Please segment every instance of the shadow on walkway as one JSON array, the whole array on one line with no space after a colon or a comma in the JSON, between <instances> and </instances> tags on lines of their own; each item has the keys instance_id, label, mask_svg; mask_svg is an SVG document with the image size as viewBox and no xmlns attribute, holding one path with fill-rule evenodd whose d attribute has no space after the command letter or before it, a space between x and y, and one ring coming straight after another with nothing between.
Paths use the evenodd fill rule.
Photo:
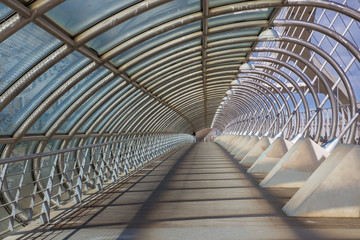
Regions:
<instances>
[{"instance_id":1,"label":"shadow on walkway","mask_svg":"<svg viewBox=\"0 0 360 240\"><path fill-rule=\"evenodd\" d=\"M104 191L91 195L84 203L75 205L53 219L51 223L28 232L22 231L15 235L22 239L142 239L150 240L173 239L346 239L342 229L336 229L335 222L330 220L330 224L326 225L328 221L320 220L321 225L313 223L317 220L287 217L280 209L290 196L287 190L267 190L258 186L258 179L247 173L245 168L239 165L234 158L218 145L214 143L197 143L183 147L165 158L153 162L123 182L111 184ZM338 230L341 238L330 231Z\"/></svg>"}]
</instances>

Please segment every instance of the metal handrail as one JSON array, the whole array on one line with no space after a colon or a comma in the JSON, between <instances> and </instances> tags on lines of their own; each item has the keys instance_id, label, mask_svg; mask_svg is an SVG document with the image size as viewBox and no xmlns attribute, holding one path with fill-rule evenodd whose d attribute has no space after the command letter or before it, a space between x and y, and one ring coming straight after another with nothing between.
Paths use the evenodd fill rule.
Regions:
<instances>
[{"instance_id":1,"label":"metal handrail","mask_svg":"<svg viewBox=\"0 0 360 240\"><path fill-rule=\"evenodd\" d=\"M0 159L0 188L1 199L0 206L2 210L0 214L0 236L13 230L17 227L23 225L36 218L40 218L40 223L46 223L50 221L50 211L72 199L76 203L81 202L84 192L91 188L102 189L105 182L120 180L148 162L183 143L194 141L194 137L187 134L155 134L142 137L137 137L59 150L17 157Z\"/></svg>"},{"instance_id":2,"label":"metal handrail","mask_svg":"<svg viewBox=\"0 0 360 240\"><path fill-rule=\"evenodd\" d=\"M80 150L84 150L82 149L97 147L107 145L111 145L111 144L123 142L144 139L149 137L138 137L140 138L124 139L120 140L96 144L87 145L79 147L64 149L54 151L50 152L46 152L17 157L6 158L0 159L0 164L12 163L20 161L49 156L56 155L61 153L65 153Z\"/></svg>"}]
</instances>

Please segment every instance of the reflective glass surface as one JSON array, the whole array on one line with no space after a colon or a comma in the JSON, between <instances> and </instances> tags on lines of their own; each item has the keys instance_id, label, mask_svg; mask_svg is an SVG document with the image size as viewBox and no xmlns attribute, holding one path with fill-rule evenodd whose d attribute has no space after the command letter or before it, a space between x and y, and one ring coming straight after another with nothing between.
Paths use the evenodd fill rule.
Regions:
<instances>
[{"instance_id":1,"label":"reflective glass surface","mask_svg":"<svg viewBox=\"0 0 360 240\"><path fill-rule=\"evenodd\" d=\"M240 31L236 30L237 31L230 31L222 33L214 34L208 36L207 40L210 42L227 39L232 38L250 36L256 36L260 33L261 29L262 28L252 28L248 29L244 29Z\"/></svg>"},{"instance_id":2,"label":"reflective glass surface","mask_svg":"<svg viewBox=\"0 0 360 240\"><path fill-rule=\"evenodd\" d=\"M236 54L230 54L224 55L213 57L209 57L208 60L209 61L217 60L222 59L229 58L244 57L246 56L246 53L238 53Z\"/></svg>"},{"instance_id":3,"label":"reflective glass surface","mask_svg":"<svg viewBox=\"0 0 360 240\"><path fill-rule=\"evenodd\" d=\"M209 18L208 20L209 28L221 25L234 23L247 21L258 20L263 20L268 19L269 16L272 11L272 8L265 8L261 9L249 10L246 11L236 12L218 16Z\"/></svg>"},{"instance_id":4,"label":"reflective glass surface","mask_svg":"<svg viewBox=\"0 0 360 240\"><path fill-rule=\"evenodd\" d=\"M177 83L178 82L183 82L189 80L187 79L192 79L196 78L197 79L200 77L202 77L202 71L200 71L197 69L192 71L188 71L178 77L182 78L181 80L176 78L177 79L165 79L151 82L151 83L146 86L151 86L151 88L150 90L155 93L156 93L156 90L160 88L162 86L170 83L173 84ZM191 74L195 72L198 72L194 74ZM162 89L165 90L167 89ZM170 86L169 84L168 86Z\"/></svg>"},{"instance_id":5,"label":"reflective glass surface","mask_svg":"<svg viewBox=\"0 0 360 240\"><path fill-rule=\"evenodd\" d=\"M90 28L105 19L116 14L122 15L126 11L130 19L101 34L86 44L100 54L96 58L124 42L129 43L137 36L142 37L144 32L153 32L154 27L159 27L158 35L150 39L143 38L142 42L122 52L111 59L111 63L131 79L138 82L152 94L162 97L179 110L186 110L185 114L197 126L203 126L203 113L189 108L205 98L218 106L217 100L221 100L220 95L227 90L240 64L249 53L237 53L240 48L253 46L254 42L236 43L212 47L212 43L223 40L237 40L248 35L256 38L262 29L256 28L230 31L213 34L214 30L233 23L244 23L255 20L268 20L274 11L271 7L254 10L247 10L215 16L210 14L212 9L231 4L243 2L246 0L209 0L210 15L214 17L207 18L209 33L206 39L209 43L206 52L206 92L209 96L203 96L202 66L202 38L170 46L155 52L156 48L172 41L181 42L183 36L202 30L202 21L191 23L168 31L162 25L194 13L201 13L204 2L197 0L160 1L161 5L142 13L137 12L135 8L129 12L129 8L143 1L137 0L126 0L122 1L110 0L69 0L60 2L51 10L46 13L45 21L52 21L59 26L58 31L62 31L71 38ZM9 103L0 113L0 135L12 136L18 128L42 104L44 113L41 117L34 114L36 122L27 134L44 134L58 118L64 117L64 122L56 134L66 134L78 123L82 125L79 134L90 130L95 132L120 130L131 121L140 120L131 118L136 111L134 107L142 107L146 101L139 102L147 96L130 85L122 89L126 82L119 78L109 82L71 112L68 116L64 116L64 112L95 84L109 74L109 70L99 67L84 78L70 84L68 89L52 100L46 100L71 77L78 76L78 71L84 71L91 61L76 51L58 62L52 62L53 52L64 43L45 31L51 32L51 25L38 27L39 21L33 19L25 20L22 29L13 28L14 18L8 18L14 11L0 2L1 31L10 32L9 37L0 43L0 96L10 86L17 86L15 82L32 69L37 69L37 64L47 57L48 71L33 81L17 96L9 95ZM306 29L298 36L293 27L284 28L278 27L282 35L292 34L305 40L309 35L309 42L327 51L347 74L359 101L360 84L358 80L360 65L351 52L334 38L325 37L320 31L314 33ZM346 16L327 9L310 8L304 13L302 9L283 8L280 18L303 16L312 22L333 29L359 48L358 41L360 34L358 21ZM329 81L339 77L337 72L318 54L313 54L313 59L308 59L321 67ZM47 145L44 151L52 151L60 147L61 139ZM347 1L335 0L339 3L344 3L358 11L360 4ZM340 83L335 90L337 96L344 97L344 84ZM168 131L176 128L181 119L164 125ZM323 100L325 95L317 81L314 86ZM271 53L255 52L250 56L270 56ZM28 6L36 1L23 0L18 3ZM285 69L278 68L286 74L290 74L297 80L298 76ZM14 151L15 155L23 150L24 146L18 145ZM267 42L262 46L277 47L277 42L271 43ZM86 54L92 55L91 49L81 48ZM176 113L168 112L164 117L174 117ZM165 105L157 108L167 112ZM302 72L301 65L294 66ZM195 92L194 101L189 97ZM285 13L286 9L296 14ZM275 94L278 99L282 103L283 99ZM289 99L290 107L295 108ZM108 136L102 140L110 141ZM155 107L160 102L154 101ZM195 53L185 54L195 50ZM286 81L281 76L280 81ZM151 129L157 129L156 124ZM329 107L328 100L325 107ZM289 64L296 65L293 61ZM266 96L270 93L265 91ZM103 66L109 67L107 63Z\"/></svg>"},{"instance_id":6,"label":"reflective glass surface","mask_svg":"<svg viewBox=\"0 0 360 240\"><path fill-rule=\"evenodd\" d=\"M100 140L99 138L97 143L103 143L105 141L105 137L101 137Z\"/></svg>"},{"instance_id":7,"label":"reflective glass surface","mask_svg":"<svg viewBox=\"0 0 360 240\"><path fill-rule=\"evenodd\" d=\"M21 76L27 70L46 55L60 45L61 42L48 33L32 23L30 23L12 35L4 41L0 43L0 94Z\"/></svg>"},{"instance_id":8,"label":"reflective glass surface","mask_svg":"<svg viewBox=\"0 0 360 240\"><path fill-rule=\"evenodd\" d=\"M71 34L74 35L79 32L83 30L114 13L122 10L140 1L141 0L120 0L122 1L114 0L67 0L51 10L46 13L47 16Z\"/></svg>"},{"instance_id":9,"label":"reflective glass surface","mask_svg":"<svg viewBox=\"0 0 360 240\"><path fill-rule=\"evenodd\" d=\"M9 163L8 167L6 169L6 173L7 177L6 178L8 186L6 187L10 188L14 188L18 187L21 180L22 180L22 176L24 177L23 181L26 182L32 182L32 178L31 173L30 171L32 166L30 161L24 162L26 161L18 161L20 162ZM17 143L10 156L11 157L18 157L33 154L39 142L37 141L31 141L29 142L21 142ZM34 190L30 187L27 188L23 190L28 193ZM11 190L13 191L8 192L14 197L16 193L16 190ZM26 173L22 175L25 169Z\"/></svg>"},{"instance_id":10,"label":"reflective glass surface","mask_svg":"<svg viewBox=\"0 0 360 240\"><path fill-rule=\"evenodd\" d=\"M167 62L159 67L156 68L150 71L147 71L136 80L137 82L141 82L142 80L146 80L147 78L147 77L151 76L156 73L173 65L185 60L193 58L201 55L201 53L200 51L195 53L187 55L169 62Z\"/></svg>"},{"instance_id":11,"label":"reflective glass surface","mask_svg":"<svg viewBox=\"0 0 360 240\"><path fill-rule=\"evenodd\" d=\"M59 131L60 132L69 132L70 130L81 117L95 104L101 99L106 96L107 93L113 89L113 88L122 83L122 79L121 78L117 78L105 86L97 92L84 103L82 104L80 108L75 111L64 123L61 127Z\"/></svg>"},{"instance_id":12,"label":"reflective glass surface","mask_svg":"<svg viewBox=\"0 0 360 240\"><path fill-rule=\"evenodd\" d=\"M127 86L116 94L104 104L90 117L80 129L79 132L84 133L97 118L103 112L110 107L113 102L118 99L133 87L129 86Z\"/></svg>"},{"instance_id":13,"label":"reflective glass surface","mask_svg":"<svg viewBox=\"0 0 360 240\"><path fill-rule=\"evenodd\" d=\"M113 28L104 33L97 37L87 43L88 46L96 50L100 55L117 45L125 41L138 34L154 27L163 23L185 15L191 13L195 12L200 10L200 4L198 0L175 0L168 3L162 5L136 16Z\"/></svg>"},{"instance_id":14,"label":"reflective glass surface","mask_svg":"<svg viewBox=\"0 0 360 240\"><path fill-rule=\"evenodd\" d=\"M170 75L175 74L176 72L190 68L193 66L198 66L197 72L200 67L201 67L201 62L196 62L198 63L187 64L189 65L184 65L173 70L169 72L164 74L157 78L144 85L146 88L155 83L156 82L160 81L164 78L165 78ZM184 74L188 74L191 72L187 72ZM182 75L178 75L176 76L180 76Z\"/></svg>"},{"instance_id":15,"label":"reflective glass surface","mask_svg":"<svg viewBox=\"0 0 360 240\"><path fill-rule=\"evenodd\" d=\"M60 148L60 144L61 144L63 140L52 140L48 141L48 142L44 150L44 152L50 152L58 150Z\"/></svg>"},{"instance_id":16,"label":"reflective glass surface","mask_svg":"<svg viewBox=\"0 0 360 240\"><path fill-rule=\"evenodd\" d=\"M128 70L127 69L127 73L131 75L138 71L139 70L154 62L164 58L172 54L174 54L183 50L185 50L192 47L200 45L200 39L196 39L196 40L191 41L180 45L169 49L162 52L150 58L135 66Z\"/></svg>"},{"instance_id":17,"label":"reflective glass surface","mask_svg":"<svg viewBox=\"0 0 360 240\"><path fill-rule=\"evenodd\" d=\"M41 163L40 161L41 167L41 177L44 178L48 177L50 175L52 167L56 157L55 155L51 155L53 156L48 156L41 158ZM43 151L44 152L50 152L55 151L59 149L61 144L63 140L49 140ZM41 182L44 184L42 185L46 185L47 183L47 181L45 180ZM55 178L56 180L54 181L57 181L57 178Z\"/></svg>"},{"instance_id":18,"label":"reflective glass surface","mask_svg":"<svg viewBox=\"0 0 360 240\"><path fill-rule=\"evenodd\" d=\"M10 157L18 157L27 155L34 154L35 149L37 146L39 142L37 141L30 141L28 142L21 142L17 143L13 151L12 152ZM15 170L10 170L10 172L15 172Z\"/></svg>"},{"instance_id":19,"label":"reflective glass surface","mask_svg":"<svg viewBox=\"0 0 360 240\"><path fill-rule=\"evenodd\" d=\"M5 5L1 3L0 4L0 20L4 18L5 17L7 17L11 12L12 14L13 10L9 8Z\"/></svg>"},{"instance_id":20,"label":"reflective glass surface","mask_svg":"<svg viewBox=\"0 0 360 240\"><path fill-rule=\"evenodd\" d=\"M89 60L82 55L76 52L74 52L66 57L56 64L37 79L19 94L4 110L0 112L0 119L2 119L2 123L0 126L0 134L7 135L11 135L24 120L44 99L67 79L75 73L89 61ZM44 123L38 124L38 131L43 132Z\"/></svg>"},{"instance_id":21,"label":"reflective glass surface","mask_svg":"<svg viewBox=\"0 0 360 240\"><path fill-rule=\"evenodd\" d=\"M110 132L113 131L115 126L116 126L115 132L118 132L120 128L121 128L123 124L128 124L128 118L131 117L132 113L135 113L132 111L135 111L134 106L140 106L136 104L141 101L145 97L144 95L138 99L138 101L131 103L128 108L124 111L122 111L120 115L116 118L116 120L112 122L112 123L106 130L106 132ZM96 132L100 131L100 128L98 128L97 127ZM119 121L123 122L119 125ZM139 93L135 93L136 96ZM127 129L124 129L125 133ZM102 124L106 123L104 122L104 120ZM133 108L134 110L132 110Z\"/></svg>"},{"instance_id":22,"label":"reflective glass surface","mask_svg":"<svg viewBox=\"0 0 360 240\"><path fill-rule=\"evenodd\" d=\"M115 64L114 65L118 66L124 63L141 54L146 51L148 51L160 45L182 36L185 35L201 30L200 23L196 22L179 28L177 28L168 32L161 34L142 43L137 45L131 49L128 50L122 53L117 57L111 60L111 62Z\"/></svg>"},{"instance_id":23,"label":"reflective glass surface","mask_svg":"<svg viewBox=\"0 0 360 240\"><path fill-rule=\"evenodd\" d=\"M114 114L119 113L119 111L124 105L135 97L140 93L140 90L137 90L128 97L122 101L121 102L121 103L117 105L115 109L102 120L96 127L94 131L95 132L97 133L101 131L104 126ZM113 121L115 122L112 122L110 126L111 126L117 122L118 121ZM129 106L126 110L132 109L131 108L131 106ZM124 112L123 110L121 115L123 115L125 111ZM132 105L136 103L136 102L132 104Z\"/></svg>"},{"instance_id":24,"label":"reflective glass surface","mask_svg":"<svg viewBox=\"0 0 360 240\"><path fill-rule=\"evenodd\" d=\"M232 3L236 3L246 1L244 0L209 0L209 6L210 8L213 7L224 5L230 4Z\"/></svg>"},{"instance_id":25,"label":"reflective glass surface","mask_svg":"<svg viewBox=\"0 0 360 240\"><path fill-rule=\"evenodd\" d=\"M232 49L236 50L236 49L240 48L251 47L253 43L252 42L248 42L248 43L230 44L218 47L212 48L207 49L207 53L209 53L223 50Z\"/></svg>"},{"instance_id":26,"label":"reflective glass surface","mask_svg":"<svg viewBox=\"0 0 360 240\"><path fill-rule=\"evenodd\" d=\"M89 137L86 141L84 145L91 145L93 143L94 139L92 136L90 139Z\"/></svg>"},{"instance_id":27,"label":"reflective glass surface","mask_svg":"<svg viewBox=\"0 0 360 240\"><path fill-rule=\"evenodd\" d=\"M46 179L46 177L48 177L50 175L54 161L55 161L56 155L50 155L52 156L48 156L41 158L40 164L41 166L41 177ZM61 144L63 140L49 140L43 151L44 152L52 152L58 150L59 150ZM45 180L41 182L44 184L42 185L46 185L47 183L47 181ZM55 181L58 181L57 177L56 179L55 177Z\"/></svg>"},{"instance_id":28,"label":"reflective glass surface","mask_svg":"<svg viewBox=\"0 0 360 240\"><path fill-rule=\"evenodd\" d=\"M78 147L78 146L80 139L79 138L75 138L73 139L68 143L66 148L73 148Z\"/></svg>"},{"instance_id":29,"label":"reflective glass surface","mask_svg":"<svg viewBox=\"0 0 360 240\"><path fill-rule=\"evenodd\" d=\"M41 117L37 122L38 123L43 125L36 125L38 124L33 125L32 129L41 129L40 133L44 133L51 125L51 124L55 122L57 118L61 116L61 115L71 103L72 103L79 97L94 84L102 78L110 71L101 67L94 71L84 78L78 83L69 90L48 109ZM68 133L65 131L59 131L62 133Z\"/></svg>"}]
</instances>

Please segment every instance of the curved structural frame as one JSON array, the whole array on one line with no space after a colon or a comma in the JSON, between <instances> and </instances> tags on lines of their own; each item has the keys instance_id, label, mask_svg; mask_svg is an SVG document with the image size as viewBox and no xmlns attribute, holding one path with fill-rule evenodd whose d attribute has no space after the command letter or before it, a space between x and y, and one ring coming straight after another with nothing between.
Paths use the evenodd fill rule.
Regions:
<instances>
[{"instance_id":1,"label":"curved structural frame","mask_svg":"<svg viewBox=\"0 0 360 240\"><path fill-rule=\"evenodd\" d=\"M205 128L214 127L221 133L241 134L276 137L283 136L288 139L309 136L316 142L325 142L333 138L352 144L358 134L357 121L359 100L352 75L360 63L359 43L346 35L352 23L360 21L359 10L342 4L325 0L306 1L300 0L212 1L207 0L191 1L152 0L136 1L110 1L83 6L79 0L40 0L30 1L2 0L0 7L0 64L0 152L3 161L0 165L2 190L0 216L9 213L9 230L37 214L46 223L49 213L43 209L55 207L63 200L65 193L69 193L80 202L82 190L89 188L91 178L100 190L103 181L124 174L181 143L193 140L192 133ZM321 19L324 13L335 13L348 20L349 26L344 33L333 25L325 27ZM338 45L350 60L346 62L336 56ZM263 36L263 32L271 27L281 36ZM335 44L329 52L322 39L331 39ZM30 198L22 185L36 186ZM39 153L37 158L20 157ZM159 151L151 148L152 144L162 147ZM76 11L81 6L82 12Z\"/></svg>"}]
</instances>

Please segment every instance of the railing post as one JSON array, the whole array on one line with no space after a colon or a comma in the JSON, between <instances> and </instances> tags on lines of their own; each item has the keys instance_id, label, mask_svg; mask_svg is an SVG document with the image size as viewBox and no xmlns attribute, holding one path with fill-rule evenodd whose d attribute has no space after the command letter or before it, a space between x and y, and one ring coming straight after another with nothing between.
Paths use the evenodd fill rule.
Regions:
<instances>
[{"instance_id":1,"label":"railing post","mask_svg":"<svg viewBox=\"0 0 360 240\"><path fill-rule=\"evenodd\" d=\"M105 162L107 155L107 151L105 150L109 147L105 146L107 147L101 147L96 161L95 166L98 166L97 162L98 163L100 160L100 166L98 170L99 171L95 171L95 175L96 175L95 179L96 188L98 191L103 189L104 171L105 166Z\"/></svg>"},{"instance_id":2,"label":"railing post","mask_svg":"<svg viewBox=\"0 0 360 240\"><path fill-rule=\"evenodd\" d=\"M121 143L120 143L117 149L115 146L117 145L114 145L114 159L114 163L111 176L112 180L114 181L118 180L118 176L120 175L119 170L120 170L121 152Z\"/></svg>"},{"instance_id":3,"label":"railing post","mask_svg":"<svg viewBox=\"0 0 360 240\"><path fill-rule=\"evenodd\" d=\"M82 199L83 181L85 170L86 160L86 156L89 151L89 148L87 148L85 154L85 156L81 156L81 164L79 174L77 178L76 185L75 184L75 189L74 202L77 203L81 203Z\"/></svg>"},{"instance_id":4,"label":"railing post","mask_svg":"<svg viewBox=\"0 0 360 240\"><path fill-rule=\"evenodd\" d=\"M40 223L44 224L49 222L50 220L50 216L51 198L51 194L53 186L53 182L56 170L57 160L58 162L59 155L56 155L54 161L52 165L50 174L48 179L46 188L44 193L44 197L42 205L40 219Z\"/></svg>"}]
</instances>

